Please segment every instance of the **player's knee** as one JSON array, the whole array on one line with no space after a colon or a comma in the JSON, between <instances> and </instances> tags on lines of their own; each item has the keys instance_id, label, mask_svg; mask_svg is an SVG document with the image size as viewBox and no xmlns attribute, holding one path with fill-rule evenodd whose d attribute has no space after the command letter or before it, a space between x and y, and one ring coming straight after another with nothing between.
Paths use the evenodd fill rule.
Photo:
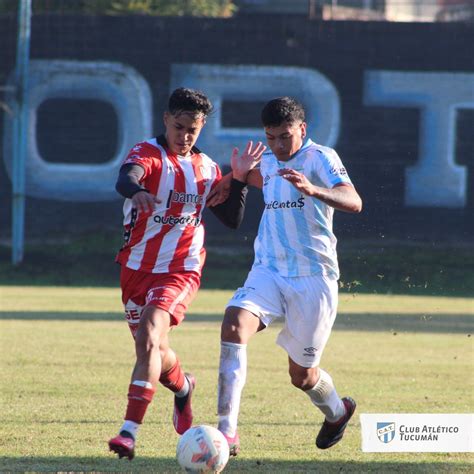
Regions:
<instances>
[{"instance_id":1,"label":"player's knee","mask_svg":"<svg viewBox=\"0 0 474 474\"><path fill-rule=\"evenodd\" d=\"M260 326L261 324L259 319L251 313L243 309L235 307L228 307L225 313L224 319L221 326L221 341L230 342L242 344L246 344L251 336L260 330Z\"/></svg>"},{"instance_id":2,"label":"player's knee","mask_svg":"<svg viewBox=\"0 0 474 474\"><path fill-rule=\"evenodd\" d=\"M243 329L240 321L238 311L234 310L234 308L228 308L225 313L225 315L221 327L221 340L226 342L241 343Z\"/></svg>"},{"instance_id":3,"label":"player's knee","mask_svg":"<svg viewBox=\"0 0 474 474\"><path fill-rule=\"evenodd\" d=\"M160 355L162 362L164 361L171 360L169 359L174 360L176 356L170 348L168 339L167 337L163 337L160 341L159 349Z\"/></svg>"},{"instance_id":4,"label":"player's knee","mask_svg":"<svg viewBox=\"0 0 474 474\"><path fill-rule=\"evenodd\" d=\"M291 382L295 387L304 391L309 390L314 387L317 381L317 376L315 376L315 369L306 369L308 370L292 371L290 370L289 374L290 376Z\"/></svg>"},{"instance_id":5,"label":"player's knee","mask_svg":"<svg viewBox=\"0 0 474 474\"><path fill-rule=\"evenodd\" d=\"M147 325L138 328L136 335L135 342L137 353L146 352L153 352L159 350L160 346L160 339L159 332L154 327Z\"/></svg>"},{"instance_id":6,"label":"player's knee","mask_svg":"<svg viewBox=\"0 0 474 474\"><path fill-rule=\"evenodd\" d=\"M221 340L227 342L242 343L242 332L240 326L231 322L227 322L224 320L221 327Z\"/></svg>"}]
</instances>

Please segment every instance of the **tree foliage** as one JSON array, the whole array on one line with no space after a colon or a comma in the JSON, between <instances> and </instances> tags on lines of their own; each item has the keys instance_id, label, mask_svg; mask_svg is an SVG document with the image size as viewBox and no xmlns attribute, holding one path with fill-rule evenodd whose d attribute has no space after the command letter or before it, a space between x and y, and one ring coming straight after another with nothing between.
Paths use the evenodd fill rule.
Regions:
<instances>
[{"instance_id":1,"label":"tree foliage","mask_svg":"<svg viewBox=\"0 0 474 474\"><path fill-rule=\"evenodd\" d=\"M232 0L32 0L33 13L80 13L97 15L102 14L115 15L138 14L162 16L191 16L214 17L230 17L236 10L236 6ZM0 0L0 13L16 13L20 0Z\"/></svg>"}]
</instances>

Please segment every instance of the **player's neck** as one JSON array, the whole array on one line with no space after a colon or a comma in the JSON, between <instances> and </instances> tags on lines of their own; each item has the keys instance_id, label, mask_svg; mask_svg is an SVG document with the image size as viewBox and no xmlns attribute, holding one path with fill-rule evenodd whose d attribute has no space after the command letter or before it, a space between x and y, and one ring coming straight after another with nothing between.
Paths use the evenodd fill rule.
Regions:
<instances>
[{"instance_id":1,"label":"player's neck","mask_svg":"<svg viewBox=\"0 0 474 474\"><path fill-rule=\"evenodd\" d=\"M303 146L303 144L297 151L287 157L277 157L277 160L280 162L288 162L295 158L301 150Z\"/></svg>"}]
</instances>

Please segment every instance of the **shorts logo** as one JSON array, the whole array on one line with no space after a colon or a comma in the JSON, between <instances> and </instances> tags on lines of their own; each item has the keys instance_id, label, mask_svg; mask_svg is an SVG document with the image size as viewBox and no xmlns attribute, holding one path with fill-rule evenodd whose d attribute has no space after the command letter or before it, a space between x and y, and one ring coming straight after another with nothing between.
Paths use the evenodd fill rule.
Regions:
<instances>
[{"instance_id":1,"label":"shorts logo","mask_svg":"<svg viewBox=\"0 0 474 474\"><path fill-rule=\"evenodd\" d=\"M395 435L395 423L391 422L377 422L377 435L380 441L384 443L388 443L392 441L394 439Z\"/></svg>"},{"instance_id":2,"label":"shorts logo","mask_svg":"<svg viewBox=\"0 0 474 474\"><path fill-rule=\"evenodd\" d=\"M248 294L250 289L251 290L255 290L255 288L251 287L242 287L238 289L237 289L233 297L234 300L239 300L245 298Z\"/></svg>"},{"instance_id":3,"label":"shorts logo","mask_svg":"<svg viewBox=\"0 0 474 474\"><path fill-rule=\"evenodd\" d=\"M315 357L316 353L318 350L317 348L311 347L306 347L308 348L304 348L305 354L304 352L303 356L314 357Z\"/></svg>"},{"instance_id":4,"label":"shorts logo","mask_svg":"<svg viewBox=\"0 0 474 474\"><path fill-rule=\"evenodd\" d=\"M163 291L166 287L161 286L159 287L155 287L150 289L147 293L146 298L146 302L149 303L152 301L171 302L174 295L169 294L163 295Z\"/></svg>"},{"instance_id":5,"label":"shorts logo","mask_svg":"<svg viewBox=\"0 0 474 474\"><path fill-rule=\"evenodd\" d=\"M239 300L245 298L247 295L247 291L243 290L240 290L236 292L233 297L234 300Z\"/></svg>"}]
</instances>

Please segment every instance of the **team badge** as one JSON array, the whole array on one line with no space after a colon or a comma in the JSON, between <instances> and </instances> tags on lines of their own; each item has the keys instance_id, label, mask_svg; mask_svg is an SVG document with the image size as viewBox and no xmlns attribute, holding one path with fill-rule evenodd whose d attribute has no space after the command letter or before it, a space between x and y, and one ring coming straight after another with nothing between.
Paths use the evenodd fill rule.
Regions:
<instances>
[{"instance_id":1,"label":"team badge","mask_svg":"<svg viewBox=\"0 0 474 474\"><path fill-rule=\"evenodd\" d=\"M200 165L200 169L201 175L204 181L210 180L212 177L212 173L210 167L206 167L202 165Z\"/></svg>"},{"instance_id":2,"label":"team badge","mask_svg":"<svg viewBox=\"0 0 474 474\"><path fill-rule=\"evenodd\" d=\"M377 422L377 435L380 441L384 443L388 443L392 441L394 439L395 435L395 423L391 422Z\"/></svg>"}]
</instances>

